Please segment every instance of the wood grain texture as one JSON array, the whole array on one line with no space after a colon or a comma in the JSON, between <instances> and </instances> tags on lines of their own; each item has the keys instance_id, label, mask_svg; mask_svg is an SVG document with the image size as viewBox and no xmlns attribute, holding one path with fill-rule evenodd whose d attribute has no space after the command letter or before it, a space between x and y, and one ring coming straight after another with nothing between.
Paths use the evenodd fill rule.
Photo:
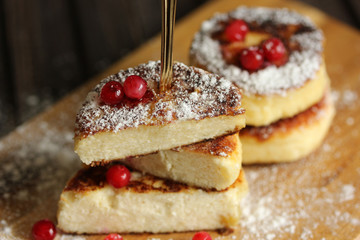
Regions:
<instances>
[{"instance_id":1,"label":"wood grain texture","mask_svg":"<svg viewBox=\"0 0 360 240\"><path fill-rule=\"evenodd\" d=\"M16 125L15 120L15 110L14 112L15 106L11 103L15 102L12 94L13 92L12 85L10 79L11 79L10 74L10 66L7 61L8 55L6 38L5 27L4 9L0 1L0 80L1 78L0 85L0 130L0 136L1 132L6 133L10 132Z\"/></svg>"},{"instance_id":2,"label":"wood grain texture","mask_svg":"<svg viewBox=\"0 0 360 240\"><path fill-rule=\"evenodd\" d=\"M5 76L0 75L1 103L0 116L14 116L18 124L30 118L76 87L83 83L91 76L102 71L112 63L129 52L160 31L161 25L160 2L156 0L143 1L139 0L130 1L96 0L85 1L81 0L61 0L53 2L42 0L27 1L19 0L0 0L1 22L4 34L1 40L7 44L0 44L0 53L7 52L8 54L2 54L0 63L3 68L10 73ZM179 18L202 3L206 0L184 0L179 3ZM0 137L7 133L6 128L15 127L8 118L5 122L9 125L0 124Z\"/></svg>"},{"instance_id":3,"label":"wood grain texture","mask_svg":"<svg viewBox=\"0 0 360 240\"><path fill-rule=\"evenodd\" d=\"M345 1L348 11L349 9L349 14L352 16L353 20L353 21L352 25L358 28L359 30L360 26L360 2L356 0L347 0Z\"/></svg>"},{"instance_id":4,"label":"wood grain texture","mask_svg":"<svg viewBox=\"0 0 360 240\"><path fill-rule=\"evenodd\" d=\"M87 71L92 75L107 67L120 57L125 55L161 30L161 2L156 0L150 0L146 2L139 0L130 1L124 0L114 1L108 0L104 1L90 0L92 1L77 0L72 3L77 14L81 41L84 49ZM179 3L177 17L181 17L192 9L205 1L198 1L184 0Z\"/></svg>"},{"instance_id":5,"label":"wood grain texture","mask_svg":"<svg viewBox=\"0 0 360 240\"><path fill-rule=\"evenodd\" d=\"M19 81L14 81L14 95L18 100L18 112L27 112L26 96L38 94L36 89L34 88L33 79L42 79L39 75L42 72L36 70L35 66L40 64L40 56L36 61L30 58L35 49L33 43L37 41L36 36L38 36L39 26L33 22L37 19L32 18L25 13L29 12L25 9L31 9L34 13L35 17L39 15L35 13L39 8L38 4L29 4L29 2L23 1L5 1L4 4L5 9L4 13L7 20L5 24L6 29L6 35L9 42L8 49L9 53L13 56L8 60L13 67L14 71L13 77ZM18 13L17 15L10 14L10 12L15 12L16 9ZM18 117L22 120L26 119L25 115ZM25 94L19 94L20 91ZM34 34L30 35L32 31ZM36 72L40 73L35 75Z\"/></svg>"},{"instance_id":6,"label":"wood grain texture","mask_svg":"<svg viewBox=\"0 0 360 240\"><path fill-rule=\"evenodd\" d=\"M360 14L360 8L356 8L355 3L358 0L332 0L331 2L324 0L301 0L301 2L311 5L325 12L331 16L343 22L348 24L352 24L359 27L359 25L357 25L357 16L355 16Z\"/></svg>"},{"instance_id":7,"label":"wood grain texture","mask_svg":"<svg viewBox=\"0 0 360 240\"><path fill-rule=\"evenodd\" d=\"M254 166L244 167L249 182L251 202L244 202L254 207L250 209L256 220L251 224L245 219L233 233L227 234L211 233L213 238L228 239L360 239L360 231L360 154L357 145L360 141L360 121L358 97L360 93L360 49L358 44L360 40L359 32L329 17L315 9L293 1L239 0L210 1L200 9L194 12L178 23L175 30L174 59L188 63L188 52L193 34L197 31L202 21L210 17L217 11L224 12L243 4L255 6L288 7L296 10L312 18L323 31L326 37L325 57L336 99L337 115L323 146L308 157L295 163L264 166ZM158 59L160 55L160 37L157 36L143 45L55 105L50 109L22 126L0 142L0 162L2 166L0 170L0 239L29 239L31 226L36 221L43 218L49 218L55 221L57 200L66 181L79 166L79 161L72 151L71 133L76 112L86 94L100 79L121 69L133 66L151 59ZM191 239L193 233L178 233L155 235L124 235L127 240L138 239L142 240L154 238L165 240ZM273 226L268 232L269 226L262 224L267 211L274 221L265 222ZM100 240L105 236L83 236L84 239ZM274 222L283 219L286 223L278 221L279 227L274 229ZM72 239L69 235L61 239ZM261 209L266 211L259 215Z\"/></svg>"},{"instance_id":8,"label":"wood grain texture","mask_svg":"<svg viewBox=\"0 0 360 240\"><path fill-rule=\"evenodd\" d=\"M69 15L64 1L51 2L38 0L29 2L19 0L15 1L5 1L4 7L6 34L8 41L9 61L12 79L8 79L8 83L13 85L14 93L12 93L17 102L16 111L16 115L20 122L25 120L34 115L37 111L75 87L82 78L79 70L79 62L75 54L74 45L70 28Z\"/></svg>"}]
</instances>

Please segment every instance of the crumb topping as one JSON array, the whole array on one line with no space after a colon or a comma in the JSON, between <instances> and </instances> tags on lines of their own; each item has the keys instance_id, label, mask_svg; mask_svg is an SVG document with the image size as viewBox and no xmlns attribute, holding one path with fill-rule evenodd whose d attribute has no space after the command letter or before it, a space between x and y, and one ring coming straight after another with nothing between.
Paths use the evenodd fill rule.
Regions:
<instances>
[{"instance_id":1,"label":"crumb topping","mask_svg":"<svg viewBox=\"0 0 360 240\"><path fill-rule=\"evenodd\" d=\"M241 88L244 89L244 94L251 94L268 95L273 94L286 95L286 90L290 88L297 88L302 86L309 79L313 78L322 63L322 48L323 35L321 31L315 27L311 20L293 11L287 9L255 8L240 7L229 13L216 15L202 24L200 31L195 34L191 49L191 55L197 63L203 66L208 70L224 77L232 81ZM270 22L276 25L300 25L308 29L308 31L301 31L292 35L289 40L299 45L301 49L292 51L290 55L287 63L280 67L270 66L253 73L250 73L246 70L232 64L228 64L223 58L219 41L212 38L212 34L221 30L224 22L228 22L231 19L241 19L249 23L265 24Z\"/></svg>"},{"instance_id":2,"label":"crumb topping","mask_svg":"<svg viewBox=\"0 0 360 240\"><path fill-rule=\"evenodd\" d=\"M241 94L239 89L234 86L231 82L223 78L200 69L187 66L181 63L174 63L173 68L173 78L171 89L164 94L159 94L160 70L160 61L151 61L145 64L142 64L136 67L121 71L102 80L88 95L85 102L77 115L75 135L85 134L84 136L93 134L100 131L112 131L116 132L126 128L137 127L141 125L154 125L167 124L174 121L191 120L200 120L209 117L214 117L222 115L236 115L244 113L244 109L241 108ZM123 83L129 75L136 75L140 76L148 83L151 99L148 101L139 101L135 103L112 106L101 103L100 98L100 93L103 86L110 81L117 81Z\"/></svg>"}]
</instances>

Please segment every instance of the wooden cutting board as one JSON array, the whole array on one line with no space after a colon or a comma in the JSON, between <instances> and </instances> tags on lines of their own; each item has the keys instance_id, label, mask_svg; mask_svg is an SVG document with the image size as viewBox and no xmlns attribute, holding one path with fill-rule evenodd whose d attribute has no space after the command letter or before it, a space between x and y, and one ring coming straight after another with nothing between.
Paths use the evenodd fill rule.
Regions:
<instances>
[{"instance_id":1,"label":"wooden cutting board","mask_svg":"<svg viewBox=\"0 0 360 240\"><path fill-rule=\"evenodd\" d=\"M174 53L175 60L188 63L188 51L192 37L202 21L210 17L216 12L227 12L239 5L281 7L288 7L308 16L325 32L326 40L325 56L328 72L332 80L333 94L336 101L337 114L324 144L310 156L295 163L244 167L250 188L250 193L247 199L242 203L244 207L244 216L238 227L231 233L211 232L213 239L303 239L360 239L360 153L359 149L360 137L360 103L360 34L355 30L306 5L291 1L274 0L270 1L262 0L224 0L210 2L177 23L175 32ZM30 239L30 230L35 221L46 218L56 221L57 202L62 188L67 180L80 166L80 162L72 150L72 134L75 114L89 89L105 76L116 72L120 69L134 66L140 63L160 59L160 38L157 36L92 80L37 117L23 125L0 141L0 239ZM178 233L157 235L146 234L138 235L124 235L124 239L150 239L169 240L191 239L194 233ZM58 234L57 239L102 239L104 236L75 236Z\"/></svg>"}]
</instances>

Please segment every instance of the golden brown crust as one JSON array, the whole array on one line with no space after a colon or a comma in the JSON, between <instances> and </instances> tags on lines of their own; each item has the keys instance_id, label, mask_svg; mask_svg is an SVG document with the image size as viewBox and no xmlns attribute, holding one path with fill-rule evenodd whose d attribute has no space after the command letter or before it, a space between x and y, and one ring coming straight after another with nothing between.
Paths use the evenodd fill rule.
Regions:
<instances>
[{"instance_id":1,"label":"golden brown crust","mask_svg":"<svg viewBox=\"0 0 360 240\"><path fill-rule=\"evenodd\" d=\"M328 97L326 93L321 100L306 110L290 118L282 119L276 122L266 126L256 127L251 126L247 126L240 131L240 138L247 135L254 137L259 141L265 141L275 134L284 133L291 131L292 129L296 129L301 126L305 126L310 124L317 120L321 115L328 105Z\"/></svg>"},{"instance_id":2,"label":"golden brown crust","mask_svg":"<svg viewBox=\"0 0 360 240\"><path fill-rule=\"evenodd\" d=\"M183 150L201 153L206 154L210 154L216 156L227 156L236 150L236 148L238 145L238 134L241 129L235 128L234 131L223 136L220 136L214 139L209 139L201 142L183 146L181 146L171 149L173 151L179 151ZM108 164L113 161L102 160L100 161L94 161L89 165L92 167L100 166L104 166ZM135 158L140 157L145 155L137 155L133 156L126 157L129 158ZM148 153L153 155L159 151Z\"/></svg>"},{"instance_id":3,"label":"golden brown crust","mask_svg":"<svg viewBox=\"0 0 360 240\"><path fill-rule=\"evenodd\" d=\"M173 149L174 151L178 151L183 150L201 153L214 155L217 156L227 156L229 155L236 150L237 150L239 139L238 133L233 134L219 137L214 139L207 140L199 143L192 144L185 146Z\"/></svg>"},{"instance_id":4,"label":"golden brown crust","mask_svg":"<svg viewBox=\"0 0 360 240\"><path fill-rule=\"evenodd\" d=\"M158 192L167 193L172 193L185 191L189 189L201 189L194 187L189 187L188 185L180 183L170 180L158 178L150 175L142 175L139 177L131 180L127 186L118 190L123 190L138 193ZM86 167L78 171L76 175L68 182L64 190L64 191L85 192L94 191L104 187L108 184L106 180L106 172L109 166L101 166L97 167ZM230 188L232 188L236 185L241 183L244 179L242 170L237 180L229 187L220 191L225 191ZM210 192L218 192L214 189L202 189L203 191Z\"/></svg>"}]
</instances>

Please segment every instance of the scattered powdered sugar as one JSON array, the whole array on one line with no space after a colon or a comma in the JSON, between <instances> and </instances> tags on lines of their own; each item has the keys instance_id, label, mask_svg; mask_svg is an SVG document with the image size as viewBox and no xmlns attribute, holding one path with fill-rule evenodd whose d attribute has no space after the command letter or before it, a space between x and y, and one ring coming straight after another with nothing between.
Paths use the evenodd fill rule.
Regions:
<instances>
[{"instance_id":1,"label":"scattered powdered sugar","mask_svg":"<svg viewBox=\"0 0 360 240\"><path fill-rule=\"evenodd\" d=\"M352 90L345 90L343 94L343 102L346 104L350 104L354 102L358 97L356 92Z\"/></svg>"},{"instance_id":2,"label":"scattered powdered sugar","mask_svg":"<svg viewBox=\"0 0 360 240\"><path fill-rule=\"evenodd\" d=\"M203 23L199 32L195 34L191 49L191 55L197 63L203 66L208 70L224 77L232 81L241 88L245 90L245 94L260 94L262 95L275 94L285 95L287 89L295 87L300 87L309 79L313 78L319 69L322 62L322 58L321 54L323 50L322 43L323 39L323 35L321 31L315 28L315 25L307 18L295 12L285 9L255 8L241 7L227 14L218 14ZM270 66L256 72L251 73L236 66L227 64L223 58L218 41L212 39L212 34L222 28L221 22L227 21L231 18L243 19L248 22L254 21L260 24L267 21L272 21L276 24L301 24L313 30L306 32L293 35L290 40L298 43L302 50L292 52L287 63L280 67Z\"/></svg>"},{"instance_id":3,"label":"scattered powdered sugar","mask_svg":"<svg viewBox=\"0 0 360 240\"><path fill-rule=\"evenodd\" d=\"M342 202L353 200L354 198L355 189L353 185L348 184L341 186L340 197L339 201Z\"/></svg>"},{"instance_id":4,"label":"scattered powdered sugar","mask_svg":"<svg viewBox=\"0 0 360 240\"><path fill-rule=\"evenodd\" d=\"M81 236L71 235L61 234L57 234L55 238L55 240L86 240L86 238Z\"/></svg>"},{"instance_id":5,"label":"scattered powdered sugar","mask_svg":"<svg viewBox=\"0 0 360 240\"><path fill-rule=\"evenodd\" d=\"M1 153L0 184L0 205L1 209L0 222L0 239L7 239L7 235L11 239L27 239L33 224L40 219L48 218L54 221L56 213L57 204L61 192L66 182L75 171L80 168L80 162L73 151L73 135L72 124L61 130L52 127L60 123L50 123L42 121L35 124L36 132L30 131L28 126L20 126L13 134L20 136L15 140L2 139L4 146ZM22 222L20 231L18 224L14 227L12 223L20 218L32 215ZM73 121L65 120L58 116L58 121L68 123ZM64 116L67 120L69 116ZM11 144L6 142L11 140Z\"/></svg>"},{"instance_id":6,"label":"scattered powdered sugar","mask_svg":"<svg viewBox=\"0 0 360 240\"><path fill-rule=\"evenodd\" d=\"M355 121L353 117L348 117L346 120L346 124L350 126L354 125Z\"/></svg>"},{"instance_id":7,"label":"scattered powdered sugar","mask_svg":"<svg viewBox=\"0 0 360 240\"><path fill-rule=\"evenodd\" d=\"M242 19L248 22L253 22L253 21L257 22L261 24L270 20L277 24L301 24L310 26L314 26L310 19L305 17L294 11L289 10L284 8L282 9L278 9L274 8L274 9L263 7L252 8L244 7L240 7L235 10L229 13L230 17L238 19ZM224 20L226 19L228 18L224 18Z\"/></svg>"},{"instance_id":8,"label":"scattered powdered sugar","mask_svg":"<svg viewBox=\"0 0 360 240\"><path fill-rule=\"evenodd\" d=\"M8 226L8 224L5 220L1 220L0 223L0 231L2 231L5 236L10 236L12 233L12 228Z\"/></svg>"},{"instance_id":9,"label":"scattered powdered sugar","mask_svg":"<svg viewBox=\"0 0 360 240\"><path fill-rule=\"evenodd\" d=\"M13 184L19 181L25 181L40 177L44 177L42 185L37 185L36 188L40 189L45 185L50 184L49 180L56 181L57 173L61 174L64 172L58 171L52 172L53 168L60 169L63 167L67 170L72 167L73 159L77 159L72 149L73 135L72 131L60 132L49 128L46 122L39 123L42 132L44 133L40 139L32 140L32 135L22 137L29 138L27 143L23 144L16 149L14 149L7 155L8 159L4 159L2 162L2 167L0 170L0 194L3 194L11 190ZM25 189L17 192L17 197L24 198L28 197ZM24 135L27 133L20 127L17 132ZM53 164L49 164L49 160L53 161Z\"/></svg>"},{"instance_id":10,"label":"scattered powdered sugar","mask_svg":"<svg viewBox=\"0 0 360 240\"><path fill-rule=\"evenodd\" d=\"M342 91L332 90L332 98L333 98L337 108L345 108L357 106L358 105L354 104L358 98L358 95L356 91L348 89L346 89Z\"/></svg>"},{"instance_id":11,"label":"scattered powdered sugar","mask_svg":"<svg viewBox=\"0 0 360 240\"><path fill-rule=\"evenodd\" d=\"M244 240L257 239L264 239L268 240L279 239L286 239L292 236L299 236L296 239L308 240L313 239L320 239L318 234L325 233L329 236L333 236L338 239L339 228L345 224L350 224L353 229L360 229L360 218L350 209L360 209L359 198L355 194L356 188L354 184L337 182L333 189L329 190L327 186L322 186L318 187L310 182L315 180L305 171L295 171L291 173L293 179L298 179L299 186L294 182L290 182L286 181L289 171L283 171L286 166L279 164L279 165L251 167L245 167L245 171L250 187L250 194L242 201L243 212L243 216L240 223L240 239ZM304 164L308 167L314 167L310 162L314 159L310 159L305 162L293 163L301 165ZM320 178L327 178L327 173L325 172ZM293 183L293 187L288 186Z\"/></svg>"},{"instance_id":12,"label":"scattered powdered sugar","mask_svg":"<svg viewBox=\"0 0 360 240\"><path fill-rule=\"evenodd\" d=\"M328 143L324 143L322 146L322 150L325 152L330 152L331 151L331 147Z\"/></svg>"},{"instance_id":13,"label":"scattered powdered sugar","mask_svg":"<svg viewBox=\"0 0 360 240\"><path fill-rule=\"evenodd\" d=\"M77 117L76 134L84 133L91 134L100 131L107 131L112 130L116 132L127 127L136 127L140 125L148 125L163 124L179 120L199 120L208 117L213 117L231 113L238 114L242 114L241 103L241 93L230 82L213 74L208 73L200 69L189 67L181 63L175 63L173 67L174 75L171 90L164 95L158 94L158 87L160 79L160 61L150 61L149 63L140 65L136 67L120 71L118 74L110 76L97 85L94 90L89 93L87 98ZM122 84L129 75L139 75L147 81L150 90L154 96L149 102L142 102L131 105L124 104L116 107L102 104L99 98L102 87L109 81L120 81Z\"/></svg>"},{"instance_id":14,"label":"scattered powdered sugar","mask_svg":"<svg viewBox=\"0 0 360 240\"><path fill-rule=\"evenodd\" d=\"M12 233L12 229L11 228L7 226L7 227L4 228L4 233L8 235L10 235Z\"/></svg>"}]
</instances>

